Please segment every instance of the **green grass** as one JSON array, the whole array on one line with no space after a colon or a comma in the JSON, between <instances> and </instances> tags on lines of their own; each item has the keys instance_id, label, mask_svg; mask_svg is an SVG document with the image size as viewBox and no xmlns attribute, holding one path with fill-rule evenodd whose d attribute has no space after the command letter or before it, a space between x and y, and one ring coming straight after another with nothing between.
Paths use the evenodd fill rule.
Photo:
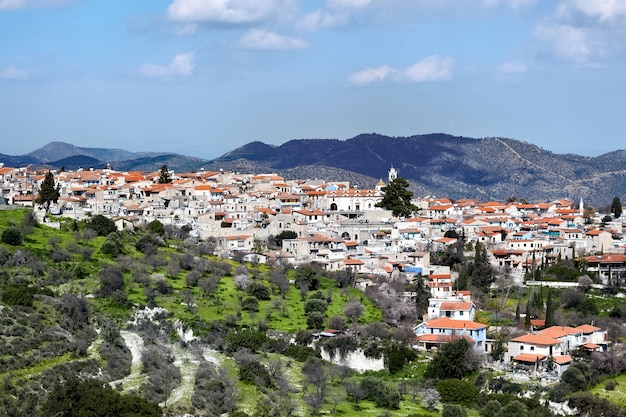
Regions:
<instances>
[{"instance_id":1,"label":"green grass","mask_svg":"<svg viewBox=\"0 0 626 417\"><path fill-rule=\"evenodd\" d=\"M608 379L598 384L590 390L591 392L597 395L602 398L609 400L610 402L614 404L622 407L626 407L626 374L623 374L610 379L618 383L614 390L608 392L605 388L605 385Z\"/></svg>"}]
</instances>

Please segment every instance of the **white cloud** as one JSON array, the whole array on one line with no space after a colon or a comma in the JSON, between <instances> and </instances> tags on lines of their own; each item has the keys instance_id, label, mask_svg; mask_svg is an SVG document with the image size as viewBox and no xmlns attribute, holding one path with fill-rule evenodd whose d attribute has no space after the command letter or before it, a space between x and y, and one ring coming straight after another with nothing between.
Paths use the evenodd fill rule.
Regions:
<instances>
[{"instance_id":1,"label":"white cloud","mask_svg":"<svg viewBox=\"0 0 626 417\"><path fill-rule=\"evenodd\" d=\"M234 24L250 24L291 14L295 11L294 0L174 0L168 7L168 16L171 20L190 22L200 22Z\"/></svg>"},{"instance_id":2,"label":"white cloud","mask_svg":"<svg viewBox=\"0 0 626 417\"><path fill-rule=\"evenodd\" d=\"M195 54L191 52L186 53L177 54L169 65L164 66L153 64L143 64L139 69L141 75L148 77L160 77L183 76L189 76L193 73Z\"/></svg>"},{"instance_id":3,"label":"white cloud","mask_svg":"<svg viewBox=\"0 0 626 417\"><path fill-rule=\"evenodd\" d=\"M573 61L580 64L590 63L594 56L603 55L602 46L601 42L594 40L589 31L583 28L579 28L563 24L539 24L536 28L534 34L538 39L549 44L559 56Z\"/></svg>"},{"instance_id":4,"label":"white cloud","mask_svg":"<svg viewBox=\"0 0 626 417\"><path fill-rule=\"evenodd\" d=\"M316 30L334 27L343 27L355 24L361 25L370 23L386 25L394 25L400 22L425 20L434 15L449 17L453 15L468 18L485 9L492 9L498 7L504 7L517 11L526 10L535 4L538 0L467 0L463 1L455 0L326 0L323 6L304 15L299 22L299 27L306 30Z\"/></svg>"},{"instance_id":5,"label":"white cloud","mask_svg":"<svg viewBox=\"0 0 626 417\"><path fill-rule=\"evenodd\" d=\"M529 71L528 65L526 63L519 61L509 61L501 64L497 66L497 71L503 74L521 74L525 73Z\"/></svg>"},{"instance_id":6,"label":"white cloud","mask_svg":"<svg viewBox=\"0 0 626 417\"><path fill-rule=\"evenodd\" d=\"M424 82L445 81L451 79L453 75L454 61L451 57L447 57L443 58L436 55L432 55L403 70L396 69L387 65L374 68L367 68L361 71L351 74L348 79L350 83L358 85L366 85L375 82L379 82L391 78L396 81L403 82Z\"/></svg>"},{"instance_id":7,"label":"white cloud","mask_svg":"<svg viewBox=\"0 0 626 417\"><path fill-rule=\"evenodd\" d=\"M28 74L25 70L19 69L12 65L3 68L5 69L0 69L0 79L28 79Z\"/></svg>"},{"instance_id":8,"label":"white cloud","mask_svg":"<svg viewBox=\"0 0 626 417\"><path fill-rule=\"evenodd\" d=\"M527 8L533 5L537 0L483 0L483 5L489 8L501 6L504 6L516 11L522 10Z\"/></svg>"},{"instance_id":9,"label":"white cloud","mask_svg":"<svg viewBox=\"0 0 626 417\"><path fill-rule=\"evenodd\" d=\"M389 75L395 72L395 70L389 66L385 65L375 68L367 68L361 71L351 74L349 78L350 83L360 85L364 85L383 80Z\"/></svg>"},{"instance_id":10,"label":"white cloud","mask_svg":"<svg viewBox=\"0 0 626 417\"><path fill-rule=\"evenodd\" d=\"M620 23L626 21L626 2L622 0L570 0L561 3L557 10L557 16L562 19L576 19L577 15L582 15L583 17L590 18L601 24L606 23Z\"/></svg>"},{"instance_id":11,"label":"white cloud","mask_svg":"<svg viewBox=\"0 0 626 417\"><path fill-rule=\"evenodd\" d=\"M448 57L443 58L436 55L432 55L418 62L405 70L404 75L408 80L416 82L439 81L447 80L452 78L454 64L454 60L452 58Z\"/></svg>"},{"instance_id":12,"label":"white cloud","mask_svg":"<svg viewBox=\"0 0 626 417\"><path fill-rule=\"evenodd\" d=\"M70 0L0 0L0 11L7 10L12 10L28 8L55 7L59 7L64 6L70 3Z\"/></svg>"},{"instance_id":13,"label":"white cloud","mask_svg":"<svg viewBox=\"0 0 626 417\"><path fill-rule=\"evenodd\" d=\"M303 40L296 38L282 35L269 31L261 29L252 29L246 32L240 41L240 45L245 48L252 49L272 49L276 50L293 49L299 49L306 48L307 44Z\"/></svg>"},{"instance_id":14,"label":"white cloud","mask_svg":"<svg viewBox=\"0 0 626 417\"><path fill-rule=\"evenodd\" d=\"M373 0L327 0L326 7L330 9L358 9L362 8L371 4Z\"/></svg>"}]
</instances>

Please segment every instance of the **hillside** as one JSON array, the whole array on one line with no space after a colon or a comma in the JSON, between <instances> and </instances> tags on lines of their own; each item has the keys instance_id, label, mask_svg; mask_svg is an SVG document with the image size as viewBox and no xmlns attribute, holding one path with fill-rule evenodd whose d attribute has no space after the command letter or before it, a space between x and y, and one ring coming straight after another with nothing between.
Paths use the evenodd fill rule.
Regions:
<instances>
[{"instance_id":1,"label":"hillside","mask_svg":"<svg viewBox=\"0 0 626 417\"><path fill-rule=\"evenodd\" d=\"M345 141L317 139L313 140L293 140L276 147L254 142L232 151L213 161L211 165L244 160L271 169L279 170L294 169L299 166L327 166L354 172L373 178L386 178L389 167L393 166L399 170L399 175L413 183L424 193L453 198L477 198L483 200L504 200L512 195L532 201L542 201L565 197L576 200L583 198L590 203L600 205L608 204L614 195L622 196L626 194L625 176L626 152L618 151L593 158L569 154L559 155L530 144L512 139L494 138L475 139L441 134L420 135L409 137L392 137L376 134L363 134Z\"/></svg>"}]
</instances>

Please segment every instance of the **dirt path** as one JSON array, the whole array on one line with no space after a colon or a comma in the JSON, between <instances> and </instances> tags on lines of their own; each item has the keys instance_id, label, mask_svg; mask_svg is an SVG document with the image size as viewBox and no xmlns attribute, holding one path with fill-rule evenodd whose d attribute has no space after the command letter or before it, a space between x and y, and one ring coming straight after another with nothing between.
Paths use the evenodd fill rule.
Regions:
<instances>
[{"instance_id":1,"label":"dirt path","mask_svg":"<svg viewBox=\"0 0 626 417\"><path fill-rule=\"evenodd\" d=\"M181 376L181 382L178 387L173 389L167 401L167 406L181 403L190 404L191 402L191 397L194 391L195 378L195 374L199 365L199 361L194 356L191 352L183 349L177 345L172 345L171 347L175 358L174 361L174 365L180 370ZM159 405L163 406L166 404L162 403Z\"/></svg>"},{"instance_id":2,"label":"dirt path","mask_svg":"<svg viewBox=\"0 0 626 417\"><path fill-rule=\"evenodd\" d=\"M124 393L138 389L146 380L146 376L141 374L142 368L142 363L141 358L144 347L143 340L139 334L128 331L121 331L120 334L131 353L132 357L130 374L120 380L110 382L110 386L121 384Z\"/></svg>"}]
</instances>

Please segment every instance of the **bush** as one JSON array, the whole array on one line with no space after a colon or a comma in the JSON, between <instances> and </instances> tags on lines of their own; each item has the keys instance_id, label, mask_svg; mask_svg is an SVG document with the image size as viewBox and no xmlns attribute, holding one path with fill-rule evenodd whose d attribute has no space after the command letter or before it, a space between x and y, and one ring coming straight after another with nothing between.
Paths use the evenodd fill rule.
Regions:
<instances>
[{"instance_id":1,"label":"bush","mask_svg":"<svg viewBox=\"0 0 626 417\"><path fill-rule=\"evenodd\" d=\"M257 361L251 360L239 365L239 378L242 382L251 383L255 384L260 387L272 387L273 385L272 379L266 367Z\"/></svg>"},{"instance_id":2,"label":"bush","mask_svg":"<svg viewBox=\"0 0 626 417\"><path fill-rule=\"evenodd\" d=\"M365 398L374 402L377 407L381 407L389 409L398 409L402 397L398 389L389 385L385 384L385 382L373 376L366 376L361 381L360 386L366 394Z\"/></svg>"},{"instance_id":3,"label":"bush","mask_svg":"<svg viewBox=\"0 0 626 417\"><path fill-rule=\"evenodd\" d=\"M441 416L444 417L466 417L469 415L468 414L465 408L459 405L455 404L444 404Z\"/></svg>"},{"instance_id":4,"label":"bush","mask_svg":"<svg viewBox=\"0 0 626 417\"><path fill-rule=\"evenodd\" d=\"M241 305L243 310L254 312L258 312L259 310L259 302L257 298L253 296L249 296L251 297L247 297L242 301Z\"/></svg>"},{"instance_id":5,"label":"bush","mask_svg":"<svg viewBox=\"0 0 626 417\"><path fill-rule=\"evenodd\" d=\"M322 358L319 352L311 347L308 346L290 345L289 346L283 353L283 354L292 358L300 362L304 362L311 357Z\"/></svg>"},{"instance_id":6,"label":"bush","mask_svg":"<svg viewBox=\"0 0 626 417\"><path fill-rule=\"evenodd\" d=\"M439 380L436 385L436 388L440 395L442 403L447 403L460 404L469 407L475 402L479 391L477 387L473 383L456 379Z\"/></svg>"},{"instance_id":7,"label":"bush","mask_svg":"<svg viewBox=\"0 0 626 417\"><path fill-rule=\"evenodd\" d=\"M23 284L11 284L2 291L2 301L6 304L12 306L32 306L34 301L34 294L36 294L36 289L27 285Z\"/></svg>"},{"instance_id":8,"label":"bush","mask_svg":"<svg viewBox=\"0 0 626 417\"><path fill-rule=\"evenodd\" d=\"M271 300L271 293L269 287L268 287L260 282L252 281L245 287L245 291L251 296L255 297L259 300Z\"/></svg>"},{"instance_id":9,"label":"bush","mask_svg":"<svg viewBox=\"0 0 626 417\"><path fill-rule=\"evenodd\" d=\"M158 220L152 220L147 226L147 228L150 232L160 236L165 236L165 228L163 224Z\"/></svg>"},{"instance_id":10,"label":"bush","mask_svg":"<svg viewBox=\"0 0 626 417\"><path fill-rule=\"evenodd\" d=\"M394 374L398 372L403 369L405 365L411 362L417 358L417 355L414 349L411 348L398 343L394 343L385 350L385 361L388 369L391 374Z\"/></svg>"},{"instance_id":11,"label":"bush","mask_svg":"<svg viewBox=\"0 0 626 417\"><path fill-rule=\"evenodd\" d=\"M318 312L324 315L328 307L328 304L326 300L318 299L319 298L314 298L306 301L304 308L305 314L308 315L314 312Z\"/></svg>"},{"instance_id":12,"label":"bush","mask_svg":"<svg viewBox=\"0 0 626 417\"><path fill-rule=\"evenodd\" d=\"M231 352L243 349L247 349L254 352L260 348L267 340L265 333L252 330L240 330L242 331L228 333L226 337Z\"/></svg>"},{"instance_id":13,"label":"bush","mask_svg":"<svg viewBox=\"0 0 626 417\"><path fill-rule=\"evenodd\" d=\"M618 384L617 381L613 380L607 380L605 384L605 389L608 391L614 391L616 388Z\"/></svg>"},{"instance_id":14,"label":"bush","mask_svg":"<svg viewBox=\"0 0 626 417\"><path fill-rule=\"evenodd\" d=\"M306 320L308 329L322 329L324 325L325 318L323 314L319 312L315 311L314 311L309 314L308 313Z\"/></svg>"},{"instance_id":15,"label":"bush","mask_svg":"<svg viewBox=\"0 0 626 417\"><path fill-rule=\"evenodd\" d=\"M117 228L113 220L102 215L96 215L91 218L87 223L87 227L93 230L100 236L106 236L117 231Z\"/></svg>"},{"instance_id":16,"label":"bush","mask_svg":"<svg viewBox=\"0 0 626 417\"><path fill-rule=\"evenodd\" d=\"M14 227L9 227L4 229L2 233L1 238L2 242L15 246L22 244L24 237L22 233L18 228Z\"/></svg>"}]
</instances>

